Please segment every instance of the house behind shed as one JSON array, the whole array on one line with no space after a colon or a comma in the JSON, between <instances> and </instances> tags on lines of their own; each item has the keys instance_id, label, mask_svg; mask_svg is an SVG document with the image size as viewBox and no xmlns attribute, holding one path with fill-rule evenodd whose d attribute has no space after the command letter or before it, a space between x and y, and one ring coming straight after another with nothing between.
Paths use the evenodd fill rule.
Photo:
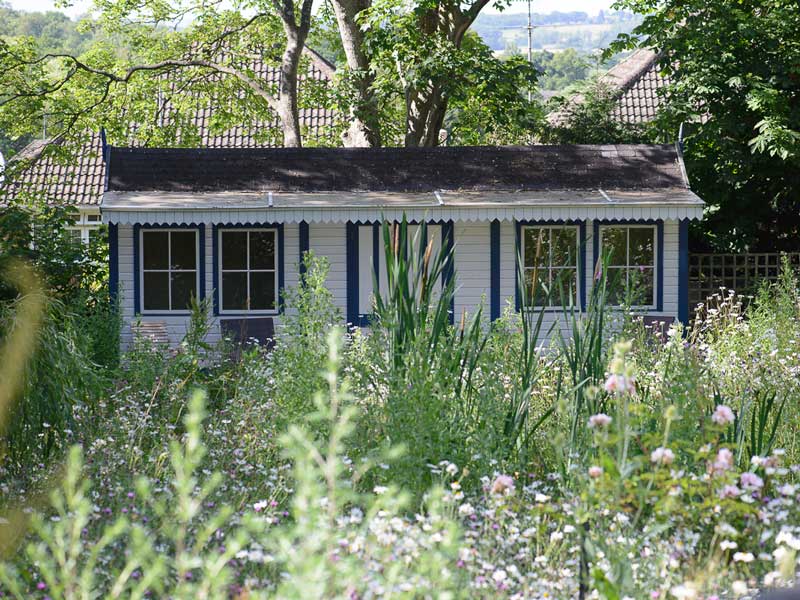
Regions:
<instances>
[{"instance_id":1,"label":"house behind shed","mask_svg":"<svg viewBox=\"0 0 800 600\"><path fill-rule=\"evenodd\" d=\"M638 310L649 316L688 321L688 221L702 216L703 202L689 189L679 149L671 145L636 145L628 146L562 146L345 149L162 149L109 147L108 182L101 206L103 222L110 224L111 293L118 293L125 322L123 343L128 343L138 326L175 345L186 332L190 296L213 299L213 342L232 324L280 322L282 290L298 283L301 258L308 249L331 260L328 285L349 324L366 325L372 308L374 272L379 286L386 280L379 231L382 220L425 222L436 246L453 247L456 284L454 315L475 311L483 302L489 318L498 319L505 304L520 309L516 274L518 255L527 274L535 270L543 283L568 282L575 307L584 309L598 258L607 254L616 280L636 282ZM560 299L552 300L546 319L559 319Z\"/></svg>"}]
</instances>

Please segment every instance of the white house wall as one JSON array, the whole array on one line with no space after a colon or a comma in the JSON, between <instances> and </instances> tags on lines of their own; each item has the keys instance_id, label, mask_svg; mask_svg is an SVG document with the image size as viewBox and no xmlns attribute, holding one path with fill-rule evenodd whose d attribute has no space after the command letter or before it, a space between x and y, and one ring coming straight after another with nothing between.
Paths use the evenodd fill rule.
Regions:
<instances>
[{"instance_id":1,"label":"white house wall","mask_svg":"<svg viewBox=\"0 0 800 600\"><path fill-rule=\"evenodd\" d=\"M490 222L460 222L454 223L456 285L457 291L454 306L456 322L466 310L471 315L483 302L485 319L490 316L491 248ZM331 261L327 284L333 295L336 306L345 314L347 309L347 263L346 225L342 223L312 223L308 226L309 248L318 256L325 256ZM124 346L128 346L133 338L131 326L137 319L134 313L134 288L133 225L119 224L117 228L118 276L123 323L122 340ZM679 294L679 222L672 220L663 222L663 312L648 311L648 315L674 317L678 316ZM516 253L515 224L504 220L500 225L500 312L509 306L514 309L516 278ZM299 225L286 223L284 227L284 283L287 288L297 286L300 243ZM171 344L178 344L185 335L189 319L186 315L167 316L141 316L141 322L160 322L165 324ZM205 280L203 284L207 298L213 296L213 226L205 225ZM585 223L586 239L585 283L587 298L593 281L594 255L593 223L587 219ZM565 325L558 310L546 313L545 328L557 321ZM214 343L220 338L219 319L215 316L208 341ZM281 318L276 317L276 329Z\"/></svg>"}]
</instances>

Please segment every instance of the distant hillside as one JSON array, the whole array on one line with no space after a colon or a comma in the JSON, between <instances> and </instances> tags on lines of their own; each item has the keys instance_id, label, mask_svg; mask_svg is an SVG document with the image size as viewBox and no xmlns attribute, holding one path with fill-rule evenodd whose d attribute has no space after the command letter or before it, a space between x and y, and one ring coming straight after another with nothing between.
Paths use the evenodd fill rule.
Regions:
<instances>
[{"instance_id":1,"label":"distant hillside","mask_svg":"<svg viewBox=\"0 0 800 600\"><path fill-rule=\"evenodd\" d=\"M533 48L537 50L547 50L554 51L572 48L582 53L590 53L598 49L604 48L622 32L628 33L641 22L642 17L626 11L602 11L595 16L591 16L584 12L555 12L547 14L536 13L531 16L534 25L533 38ZM527 13L517 12L500 14L481 14L472 27L494 51L503 51L510 47L527 48Z\"/></svg>"}]
</instances>

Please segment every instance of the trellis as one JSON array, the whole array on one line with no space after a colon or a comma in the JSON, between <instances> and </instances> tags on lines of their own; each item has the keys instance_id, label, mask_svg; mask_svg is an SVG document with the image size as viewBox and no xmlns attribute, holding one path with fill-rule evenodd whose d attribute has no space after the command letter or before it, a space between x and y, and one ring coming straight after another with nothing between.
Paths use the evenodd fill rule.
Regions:
<instances>
[{"instance_id":1,"label":"trellis","mask_svg":"<svg viewBox=\"0 0 800 600\"><path fill-rule=\"evenodd\" d=\"M785 256L793 267L800 268L800 253L757 253L723 254L697 253L689 255L689 302L690 308L701 302L711 295L719 292L721 288L734 290L741 295L754 294L763 281L777 281Z\"/></svg>"}]
</instances>

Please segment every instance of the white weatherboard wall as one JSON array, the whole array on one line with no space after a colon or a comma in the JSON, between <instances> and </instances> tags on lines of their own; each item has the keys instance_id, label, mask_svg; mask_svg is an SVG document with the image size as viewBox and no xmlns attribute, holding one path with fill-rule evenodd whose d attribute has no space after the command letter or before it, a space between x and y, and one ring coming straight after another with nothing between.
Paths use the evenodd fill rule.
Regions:
<instances>
[{"instance_id":1,"label":"white weatherboard wall","mask_svg":"<svg viewBox=\"0 0 800 600\"><path fill-rule=\"evenodd\" d=\"M457 290L454 305L456 323L464 311L472 315L483 302L483 316L488 320L490 312L490 223L456 221L454 226L456 285ZM345 223L311 223L309 227L309 249L319 256L326 256L331 264L327 284L333 295L335 304L345 316L347 307L346 228ZM120 300L123 319L122 341L125 347L132 341L131 324L135 323L133 274L133 226L120 224L118 230ZM647 313L654 316L676 317L678 313L678 301L679 223L674 220L664 221L663 294L663 311ZM516 264L515 223L503 220L500 227L500 290L501 312L508 306L513 310L515 304ZM296 287L298 280L299 246L299 225L286 223L284 227L284 278L286 287ZM141 322L161 322L165 324L172 344L178 344L185 335L189 317L184 315L166 316L141 316ZM209 223L205 227L205 277L204 288L207 298L213 294L213 227ZM593 221L585 222L586 236L586 264L585 281L587 297L593 281L594 257ZM555 321L562 327L566 326L558 310L547 311L544 323L545 331ZM214 318L208 342L216 342L220 336L218 318ZM372 243L363 243L361 251L372 253ZM276 329L281 324L276 317Z\"/></svg>"},{"instance_id":2,"label":"white weatherboard wall","mask_svg":"<svg viewBox=\"0 0 800 600\"><path fill-rule=\"evenodd\" d=\"M474 223L456 222L454 226L456 293L454 304L455 321L459 322L464 311L471 315L483 303L483 313L484 317L489 317L490 287L490 222Z\"/></svg>"}]
</instances>

